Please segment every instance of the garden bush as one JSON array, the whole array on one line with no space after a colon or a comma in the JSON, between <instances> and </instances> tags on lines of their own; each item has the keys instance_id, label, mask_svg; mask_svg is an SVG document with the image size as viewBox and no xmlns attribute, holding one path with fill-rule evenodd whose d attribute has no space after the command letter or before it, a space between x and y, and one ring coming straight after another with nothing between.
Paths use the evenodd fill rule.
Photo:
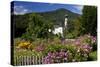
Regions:
<instances>
[{"instance_id":1,"label":"garden bush","mask_svg":"<svg viewBox=\"0 0 100 67\"><path fill-rule=\"evenodd\" d=\"M59 62L57 63L65 62L69 62L82 61L86 61L88 59L89 55L90 51L91 53L92 47L89 46L91 45L79 45L81 46L77 45L66 45L68 46L63 45L59 44L61 45L56 44L58 45L49 45L46 50L46 57L44 59L44 63L55 63ZM55 55L56 53L55 58L53 57L52 59L53 52ZM63 54L66 54L67 51L68 55L67 57ZM60 55L61 53L62 51L62 56ZM51 57L50 55L51 53ZM49 55L49 53L50 53L50 54ZM57 53L58 53L58 54L57 55ZM65 59L67 60L64 60Z\"/></svg>"},{"instance_id":2,"label":"garden bush","mask_svg":"<svg viewBox=\"0 0 100 67\"><path fill-rule=\"evenodd\" d=\"M95 45L97 45L96 42L96 38L92 38L94 37L89 35L83 35L85 36L81 36L76 39L72 44L70 44L64 43L66 44L59 43L61 44L56 44L48 45L45 51L45 53L46 57L45 57L43 62L46 63L56 63L59 62L57 63L66 62L75 62L84 61L88 61L91 56L92 51L93 53L94 46L93 46L95 42ZM59 55L62 49L63 51L64 49L63 54L64 52L68 52L69 57L68 55L66 60L63 59L67 57L63 57L65 56L62 54L63 56L61 56ZM56 54L57 53L59 54L55 55L55 58L52 58L52 54L54 56L53 54ZM96 56L92 56L96 58L97 55L94 55ZM58 57L60 58L57 58Z\"/></svg>"},{"instance_id":3,"label":"garden bush","mask_svg":"<svg viewBox=\"0 0 100 67\"><path fill-rule=\"evenodd\" d=\"M28 41L22 41L18 44L18 48L24 49L28 49L29 45L30 45L32 44Z\"/></svg>"}]
</instances>

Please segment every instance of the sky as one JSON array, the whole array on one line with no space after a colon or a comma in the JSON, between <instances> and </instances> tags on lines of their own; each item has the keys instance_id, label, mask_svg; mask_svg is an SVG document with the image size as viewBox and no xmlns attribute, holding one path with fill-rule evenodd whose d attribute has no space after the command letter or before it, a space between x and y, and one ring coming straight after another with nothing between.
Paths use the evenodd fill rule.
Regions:
<instances>
[{"instance_id":1,"label":"sky","mask_svg":"<svg viewBox=\"0 0 100 67\"><path fill-rule=\"evenodd\" d=\"M75 13L82 14L82 12L83 6L81 5L76 5L68 4L64 4L50 3L46 3L34 2L30 2L18 1L14 1L14 5L13 10L14 8L14 14L22 14L34 12L44 12L51 11L62 8L69 10Z\"/></svg>"}]
</instances>

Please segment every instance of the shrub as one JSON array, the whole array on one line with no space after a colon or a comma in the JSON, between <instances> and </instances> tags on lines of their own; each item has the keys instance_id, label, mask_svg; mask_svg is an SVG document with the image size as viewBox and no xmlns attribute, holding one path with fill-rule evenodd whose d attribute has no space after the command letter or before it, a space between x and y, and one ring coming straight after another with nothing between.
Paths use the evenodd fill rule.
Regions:
<instances>
[{"instance_id":1,"label":"shrub","mask_svg":"<svg viewBox=\"0 0 100 67\"><path fill-rule=\"evenodd\" d=\"M81 46L75 45L70 45L64 46L66 45L62 46L64 45L49 45L46 50L46 54L45 52L46 57L44 57L44 59L43 63L57 63L68 62L72 62L79 61L77 62L81 61L85 61L88 60L89 54L90 53L91 53L92 48L88 45L79 45ZM67 56L64 55L68 54L67 55Z\"/></svg>"},{"instance_id":2,"label":"shrub","mask_svg":"<svg viewBox=\"0 0 100 67\"><path fill-rule=\"evenodd\" d=\"M88 60L90 61L93 60L97 60L97 51L94 51L90 53L89 56Z\"/></svg>"},{"instance_id":3,"label":"shrub","mask_svg":"<svg viewBox=\"0 0 100 67\"><path fill-rule=\"evenodd\" d=\"M29 18L29 23L27 29L26 27L26 31L24 35L22 35L23 38L34 41L36 37L37 38L47 38L45 39L50 38L52 37L52 32L49 32L49 29L53 29L53 23L51 21L47 21L41 16L37 14L34 14L34 13L30 15Z\"/></svg>"},{"instance_id":4,"label":"shrub","mask_svg":"<svg viewBox=\"0 0 100 67\"><path fill-rule=\"evenodd\" d=\"M28 47L28 49L32 51L34 49L34 45L32 44L31 43Z\"/></svg>"},{"instance_id":5,"label":"shrub","mask_svg":"<svg viewBox=\"0 0 100 67\"><path fill-rule=\"evenodd\" d=\"M18 45L21 41L23 39L19 38L15 38L14 41L14 46L18 46Z\"/></svg>"},{"instance_id":6,"label":"shrub","mask_svg":"<svg viewBox=\"0 0 100 67\"><path fill-rule=\"evenodd\" d=\"M73 42L74 43L69 44L65 43L67 44L57 43L54 42L53 44L51 44L47 45L45 50L43 51L44 55L46 55L46 57L44 57L44 59L43 63L54 63L69 62L74 62L78 61L76 62L83 61L87 61L89 57L89 55L91 52L93 48L94 47L89 44L92 44L91 41L90 37L89 39L86 35L82 37L80 37ZM65 57L64 58L64 53L65 53L68 52L68 54L67 58ZM67 59L65 60L64 61L65 58ZM63 55L60 55L61 54ZM52 57L53 56L55 57Z\"/></svg>"},{"instance_id":7,"label":"shrub","mask_svg":"<svg viewBox=\"0 0 100 67\"><path fill-rule=\"evenodd\" d=\"M24 49L28 49L28 48L31 43L28 41L21 41L18 45L19 48Z\"/></svg>"}]
</instances>

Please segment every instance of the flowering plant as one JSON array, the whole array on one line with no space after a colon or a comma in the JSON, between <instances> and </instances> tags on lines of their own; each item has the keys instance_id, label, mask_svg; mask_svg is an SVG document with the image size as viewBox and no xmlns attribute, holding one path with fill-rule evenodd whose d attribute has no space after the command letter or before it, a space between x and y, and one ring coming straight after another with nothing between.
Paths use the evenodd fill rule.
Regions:
<instances>
[{"instance_id":1,"label":"flowering plant","mask_svg":"<svg viewBox=\"0 0 100 67\"><path fill-rule=\"evenodd\" d=\"M44 57L43 62L44 64L57 63L67 62L69 58L69 52L68 51L64 51L62 48L60 51L53 52L49 52L45 58Z\"/></svg>"}]
</instances>

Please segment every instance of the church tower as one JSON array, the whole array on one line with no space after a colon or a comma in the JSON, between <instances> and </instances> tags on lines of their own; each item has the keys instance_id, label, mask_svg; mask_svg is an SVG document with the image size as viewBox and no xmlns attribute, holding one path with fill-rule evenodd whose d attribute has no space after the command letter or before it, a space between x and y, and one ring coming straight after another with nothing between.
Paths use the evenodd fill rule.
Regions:
<instances>
[{"instance_id":1,"label":"church tower","mask_svg":"<svg viewBox=\"0 0 100 67\"><path fill-rule=\"evenodd\" d=\"M67 27L68 15L65 15L64 27L67 28Z\"/></svg>"},{"instance_id":2,"label":"church tower","mask_svg":"<svg viewBox=\"0 0 100 67\"><path fill-rule=\"evenodd\" d=\"M65 37L67 33L67 27L68 19L68 15L65 15L65 17L63 27L63 36L62 34L63 39L67 38Z\"/></svg>"}]
</instances>

